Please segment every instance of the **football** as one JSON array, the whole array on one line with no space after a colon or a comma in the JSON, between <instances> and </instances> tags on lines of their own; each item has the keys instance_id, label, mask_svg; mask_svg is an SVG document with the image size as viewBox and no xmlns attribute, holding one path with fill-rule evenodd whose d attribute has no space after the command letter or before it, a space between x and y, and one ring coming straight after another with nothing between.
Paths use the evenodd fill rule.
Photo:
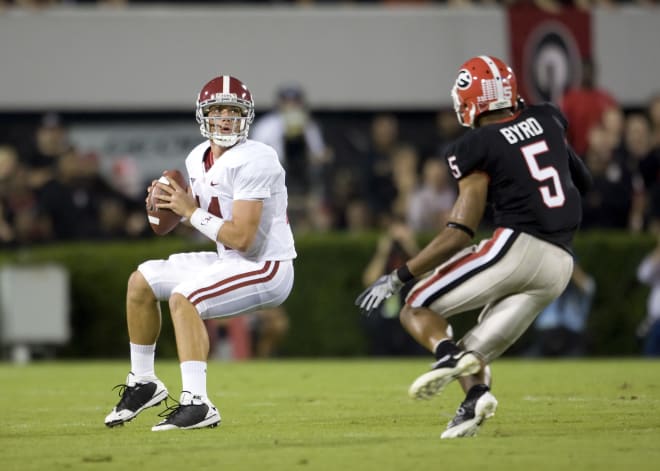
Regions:
<instances>
[{"instance_id":1,"label":"football","mask_svg":"<svg viewBox=\"0 0 660 471\"><path fill-rule=\"evenodd\" d=\"M155 206L159 199L159 195L166 193L158 187L154 187L148 196L146 208L149 223L153 231L159 235L164 235L172 231L179 223L181 219L179 215L168 209L158 208ZM168 177L175 181L183 188L187 188L187 183L185 178L181 172L177 170L165 170L158 182L166 184L169 184Z\"/></svg>"}]
</instances>

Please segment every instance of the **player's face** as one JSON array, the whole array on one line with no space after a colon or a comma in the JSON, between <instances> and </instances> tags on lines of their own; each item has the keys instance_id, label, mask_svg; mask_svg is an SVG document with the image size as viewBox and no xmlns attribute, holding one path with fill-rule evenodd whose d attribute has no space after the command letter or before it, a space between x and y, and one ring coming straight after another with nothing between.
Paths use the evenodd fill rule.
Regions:
<instances>
[{"instance_id":1,"label":"player's face","mask_svg":"<svg viewBox=\"0 0 660 471\"><path fill-rule=\"evenodd\" d=\"M228 106L213 106L206 117L211 118L209 122L209 129L212 134L228 134L235 133L240 131L240 119L242 116L240 108Z\"/></svg>"}]
</instances>

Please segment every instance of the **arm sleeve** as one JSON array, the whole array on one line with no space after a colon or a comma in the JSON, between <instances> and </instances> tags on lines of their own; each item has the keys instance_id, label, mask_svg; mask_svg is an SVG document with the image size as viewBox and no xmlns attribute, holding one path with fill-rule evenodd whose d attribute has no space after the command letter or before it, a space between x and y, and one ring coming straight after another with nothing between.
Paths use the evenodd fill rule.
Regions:
<instances>
[{"instance_id":1,"label":"arm sleeve","mask_svg":"<svg viewBox=\"0 0 660 471\"><path fill-rule=\"evenodd\" d=\"M570 173L573 181L580 194L584 195L591 189L593 182L592 176L583 161L575 152L567 142L567 149ZM553 103L547 103L543 105L550 114L561 129L564 134L568 127L568 123L562 112Z\"/></svg>"},{"instance_id":2,"label":"arm sleeve","mask_svg":"<svg viewBox=\"0 0 660 471\"><path fill-rule=\"evenodd\" d=\"M240 167L235 181L234 200L264 199L270 197L271 193L271 188L278 174L277 170L274 165L254 160Z\"/></svg>"},{"instance_id":3,"label":"arm sleeve","mask_svg":"<svg viewBox=\"0 0 660 471\"><path fill-rule=\"evenodd\" d=\"M588 169L582 160L569 145L568 148L569 168L574 183L581 195L585 195L591 188L593 183L593 179Z\"/></svg>"},{"instance_id":4,"label":"arm sleeve","mask_svg":"<svg viewBox=\"0 0 660 471\"><path fill-rule=\"evenodd\" d=\"M481 143L486 139L481 138L479 133L473 130L451 145L447 146L444 151L444 157L450 169L450 172L457 181L476 170L481 170L485 156L485 150Z\"/></svg>"}]
</instances>

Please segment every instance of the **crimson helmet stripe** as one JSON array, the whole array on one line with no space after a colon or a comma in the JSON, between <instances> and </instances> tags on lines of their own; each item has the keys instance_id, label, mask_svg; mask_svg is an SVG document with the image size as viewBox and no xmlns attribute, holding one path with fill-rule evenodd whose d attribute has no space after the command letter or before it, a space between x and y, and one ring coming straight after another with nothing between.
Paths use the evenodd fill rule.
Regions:
<instances>
[{"instance_id":1,"label":"crimson helmet stripe","mask_svg":"<svg viewBox=\"0 0 660 471\"><path fill-rule=\"evenodd\" d=\"M237 78L227 75L222 75L214 78L205 85L198 96L196 107L196 119L200 126L200 132L204 137L208 138L218 145L225 147L232 147L241 140L247 138L249 131L249 125L254 121L254 101L248 88ZM216 118L208 118L209 107L217 105L238 107L241 111L242 117L231 118L238 124L229 134L217 130L212 131L211 120Z\"/></svg>"}]
</instances>

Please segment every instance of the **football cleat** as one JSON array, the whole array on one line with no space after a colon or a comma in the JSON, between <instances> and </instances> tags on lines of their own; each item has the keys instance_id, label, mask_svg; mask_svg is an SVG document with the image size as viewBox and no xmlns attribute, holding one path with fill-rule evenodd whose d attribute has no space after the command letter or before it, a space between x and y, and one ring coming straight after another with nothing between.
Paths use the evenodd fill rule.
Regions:
<instances>
[{"instance_id":1,"label":"football cleat","mask_svg":"<svg viewBox=\"0 0 660 471\"><path fill-rule=\"evenodd\" d=\"M156 378L144 381L140 380L130 371L124 384L117 385L114 389L119 389L120 400L110 413L105 417L105 426L112 427L123 424L135 418L142 410L158 405L168 397L168 392L163 383Z\"/></svg>"},{"instance_id":2,"label":"football cleat","mask_svg":"<svg viewBox=\"0 0 660 471\"><path fill-rule=\"evenodd\" d=\"M475 396L470 398L470 392L458 408L455 416L448 424L446 430L442 433L441 438L444 439L475 436L485 420L494 416L498 403L495 397L491 394L487 386L481 386L481 388Z\"/></svg>"},{"instance_id":3,"label":"football cleat","mask_svg":"<svg viewBox=\"0 0 660 471\"><path fill-rule=\"evenodd\" d=\"M216 407L210 402L208 398L194 395L187 391L183 391L179 402L173 406L169 407L158 416L164 417L164 420L152 427L152 431L163 431L177 429L187 429L210 428L217 427L221 421L220 415Z\"/></svg>"},{"instance_id":4,"label":"football cleat","mask_svg":"<svg viewBox=\"0 0 660 471\"><path fill-rule=\"evenodd\" d=\"M432 369L426 373L418 377L409 388L409 396L415 399L429 399L443 390L445 386L455 379L459 377L477 373L481 368L481 363L478 357L471 351L466 352L462 351L454 355L446 355L431 365Z\"/></svg>"}]
</instances>

